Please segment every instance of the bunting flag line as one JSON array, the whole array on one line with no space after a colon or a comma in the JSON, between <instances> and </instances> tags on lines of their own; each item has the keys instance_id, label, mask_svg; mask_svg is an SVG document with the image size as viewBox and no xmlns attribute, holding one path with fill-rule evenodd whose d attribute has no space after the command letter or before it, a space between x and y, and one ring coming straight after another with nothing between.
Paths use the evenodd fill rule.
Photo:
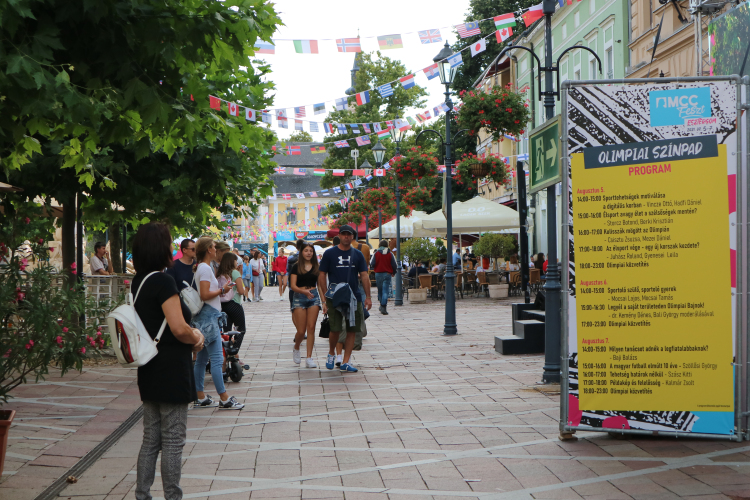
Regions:
<instances>
[{"instance_id":1,"label":"bunting flag line","mask_svg":"<svg viewBox=\"0 0 750 500\"><path fill-rule=\"evenodd\" d=\"M309 122L310 130L310 132L319 132L318 123L316 122L311 122L313 121Z\"/></svg>"},{"instance_id":2,"label":"bunting flag line","mask_svg":"<svg viewBox=\"0 0 750 500\"><path fill-rule=\"evenodd\" d=\"M302 107L295 107L294 110L294 114L295 118L305 118L306 116L306 111L305 106L300 106Z\"/></svg>"},{"instance_id":3,"label":"bunting flag line","mask_svg":"<svg viewBox=\"0 0 750 500\"><path fill-rule=\"evenodd\" d=\"M295 40L293 41L296 53L318 54L318 40Z\"/></svg>"},{"instance_id":4,"label":"bunting flag line","mask_svg":"<svg viewBox=\"0 0 750 500\"><path fill-rule=\"evenodd\" d=\"M336 41L338 52L361 52L361 47L359 38L344 38L342 39L336 39Z\"/></svg>"},{"instance_id":5,"label":"bunting flag line","mask_svg":"<svg viewBox=\"0 0 750 500\"><path fill-rule=\"evenodd\" d=\"M365 91L356 94L356 101L359 106L361 106L370 102L370 100L369 91Z\"/></svg>"},{"instance_id":6,"label":"bunting flag line","mask_svg":"<svg viewBox=\"0 0 750 500\"><path fill-rule=\"evenodd\" d=\"M390 137L390 132L386 130L387 131L381 131L377 132L377 134L378 140L385 139Z\"/></svg>"},{"instance_id":7,"label":"bunting flag line","mask_svg":"<svg viewBox=\"0 0 750 500\"><path fill-rule=\"evenodd\" d=\"M295 130L298 131L304 131L303 125L303 121L301 120L296 120L295 118Z\"/></svg>"},{"instance_id":8,"label":"bunting flag line","mask_svg":"<svg viewBox=\"0 0 750 500\"><path fill-rule=\"evenodd\" d=\"M345 110L347 107L347 98L340 98L335 100L336 111L337 110Z\"/></svg>"},{"instance_id":9,"label":"bunting flag line","mask_svg":"<svg viewBox=\"0 0 750 500\"><path fill-rule=\"evenodd\" d=\"M301 155L301 151L300 146L293 145L289 145L291 146L288 146L288 154L291 155ZM297 173L299 172L297 171L301 169L295 169L294 173L298 175L305 175L304 170L303 168L302 170L302 174Z\"/></svg>"},{"instance_id":10,"label":"bunting flag line","mask_svg":"<svg viewBox=\"0 0 750 500\"><path fill-rule=\"evenodd\" d=\"M313 105L313 111L315 115L322 114L326 113L325 108L325 104L324 102L322 103L318 103Z\"/></svg>"},{"instance_id":11,"label":"bunting flag line","mask_svg":"<svg viewBox=\"0 0 750 500\"><path fill-rule=\"evenodd\" d=\"M275 54L275 46L271 43L259 40L255 44L256 53L261 54Z\"/></svg>"},{"instance_id":12,"label":"bunting flag line","mask_svg":"<svg viewBox=\"0 0 750 500\"><path fill-rule=\"evenodd\" d=\"M334 142L337 148L344 148L349 147L349 145L348 141L344 140L340 140Z\"/></svg>"},{"instance_id":13,"label":"bunting flag line","mask_svg":"<svg viewBox=\"0 0 750 500\"><path fill-rule=\"evenodd\" d=\"M463 63L462 54L463 53L459 52L448 58L449 63L451 68L455 68L461 66Z\"/></svg>"},{"instance_id":14,"label":"bunting flag line","mask_svg":"<svg viewBox=\"0 0 750 500\"><path fill-rule=\"evenodd\" d=\"M471 53L472 57L474 57L478 54L485 51L486 49L486 41L485 39L481 39L475 43L471 45Z\"/></svg>"},{"instance_id":15,"label":"bunting flag line","mask_svg":"<svg viewBox=\"0 0 750 500\"><path fill-rule=\"evenodd\" d=\"M377 39L379 47L382 50L398 49L403 48L403 43L401 35L396 34L390 35L378 36Z\"/></svg>"},{"instance_id":16,"label":"bunting flag line","mask_svg":"<svg viewBox=\"0 0 750 500\"><path fill-rule=\"evenodd\" d=\"M425 74L429 81L436 77L439 76L438 64L434 62L434 64L427 67L423 69L424 74Z\"/></svg>"},{"instance_id":17,"label":"bunting flag line","mask_svg":"<svg viewBox=\"0 0 750 500\"><path fill-rule=\"evenodd\" d=\"M399 80L402 86L405 90L407 90L415 86L414 78L414 74L411 74L406 76L399 78Z\"/></svg>"},{"instance_id":18,"label":"bunting flag line","mask_svg":"<svg viewBox=\"0 0 750 500\"><path fill-rule=\"evenodd\" d=\"M474 21L475 22L469 22L457 25L456 27L460 37L465 38L472 36L482 34L478 22Z\"/></svg>"},{"instance_id":19,"label":"bunting flag line","mask_svg":"<svg viewBox=\"0 0 750 500\"><path fill-rule=\"evenodd\" d=\"M345 124L337 124L338 132L338 133L342 134L346 134L347 133L347 129Z\"/></svg>"},{"instance_id":20,"label":"bunting flag line","mask_svg":"<svg viewBox=\"0 0 750 500\"><path fill-rule=\"evenodd\" d=\"M296 175L302 175L302 176L306 175L306 169L304 168L296 168L293 170L293 174ZM298 145L297 148L299 148Z\"/></svg>"},{"instance_id":21,"label":"bunting flag line","mask_svg":"<svg viewBox=\"0 0 750 500\"><path fill-rule=\"evenodd\" d=\"M391 84L387 82L387 84L382 85L377 89L381 97L388 97L394 94L393 89Z\"/></svg>"},{"instance_id":22,"label":"bunting flag line","mask_svg":"<svg viewBox=\"0 0 750 500\"><path fill-rule=\"evenodd\" d=\"M511 36L513 35L513 31L511 27L507 27L497 30L496 32L496 38L498 43L502 43Z\"/></svg>"},{"instance_id":23,"label":"bunting flag line","mask_svg":"<svg viewBox=\"0 0 750 500\"><path fill-rule=\"evenodd\" d=\"M509 13L494 17L493 20L497 29L500 30L500 29L508 27L508 28L516 26L516 22L514 13Z\"/></svg>"},{"instance_id":24,"label":"bunting flag line","mask_svg":"<svg viewBox=\"0 0 750 500\"><path fill-rule=\"evenodd\" d=\"M334 132L333 124L331 123L324 123L324 132L326 133L333 134Z\"/></svg>"},{"instance_id":25,"label":"bunting flag line","mask_svg":"<svg viewBox=\"0 0 750 500\"><path fill-rule=\"evenodd\" d=\"M246 120L255 122L257 119L256 110L251 109L249 108L245 108L245 116Z\"/></svg>"},{"instance_id":26,"label":"bunting flag line","mask_svg":"<svg viewBox=\"0 0 750 500\"><path fill-rule=\"evenodd\" d=\"M357 145L362 146L366 145L371 144L371 142L368 135L364 135L356 138L356 141Z\"/></svg>"},{"instance_id":27,"label":"bunting flag line","mask_svg":"<svg viewBox=\"0 0 750 500\"><path fill-rule=\"evenodd\" d=\"M369 124L365 124L367 123L363 124L363 129L366 134L370 134L371 132L371 130Z\"/></svg>"},{"instance_id":28,"label":"bunting flag line","mask_svg":"<svg viewBox=\"0 0 750 500\"><path fill-rule=\"evenodd\" d=\"M529 8L526 12L522 14L522 17L526 26L529 27L535 22L543 17L542 2Z\"/></svg>"},{"instance_id":29,"label":"bunting flag line","mask_svg":"<svg viewBox=\"0 0 750 500\"><path fill-rule=\"evenodd\" d=\"M359 134L360 132L358 124L354 123L350 124L350 125L352 133Z\"/></svg>"}]
</instances>

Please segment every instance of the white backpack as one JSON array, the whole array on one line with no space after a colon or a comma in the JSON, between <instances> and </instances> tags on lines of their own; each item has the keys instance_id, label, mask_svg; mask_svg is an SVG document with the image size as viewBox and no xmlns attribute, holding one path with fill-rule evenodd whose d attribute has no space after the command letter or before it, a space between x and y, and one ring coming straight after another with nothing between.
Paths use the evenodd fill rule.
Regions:
<instances>
[{"instance_id":1,"label":"white backpack","mask_svg":"<svg viewBox=\"0 0 750 500\"><path fill-rule=\"evenodd\" d=\"M201 300L199 292L194 289L190 283L190 285L185 281L182 282L187 286L180 293L181 298L185 304L189 309L193 317L197 315L201 310L203 306L204 302ZM193 276L193 284L195 280L195 276Z\"/></svg>"},{"instance_id":2,"label":"white backpack","mask_svg":"<svg viewBox=\"0 0 750 500\"><path fill-rule=\"evenodd\" d=\"M120 364L126 367L142 367L158 354L157 345L162 335L167 323L165 318L155 339L151 338L136 311L134 305L140 291L147 279L158 271L149 274L143 279L134 300L132 293L128 293L125 304L118 307L107 316L107 321L109 332L116 355Z\"/></svg>"}]
</instances>

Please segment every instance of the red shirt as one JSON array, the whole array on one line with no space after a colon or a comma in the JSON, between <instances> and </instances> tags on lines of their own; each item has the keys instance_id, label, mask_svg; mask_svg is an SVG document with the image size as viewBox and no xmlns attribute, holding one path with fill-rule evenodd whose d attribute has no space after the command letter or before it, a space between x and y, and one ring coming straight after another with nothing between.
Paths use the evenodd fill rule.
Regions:
<instances>
[{"instance_id":1,"label":"red shirt","mask_svg":"<svg viewBox=\"0 0 750 500\"><path fill-rule=\"evenodd\" d=\"M374 268L375 273L388 273L392 275L395 274L395 269L393 268L393 264L395 261L393 254L390 251L384 254L380 251L376 251L374 258L375 263Z\"/></svg>"},{"instance_id":2,"label":"red shirt","mask_svg":"<svg viewBox=\"0 0 750 500\"><path fill-rule=\"evenodd\" d=\"M279 256L274 259L272 270L281 273L286 274L286 269L287 265L288 257L284 256Z\"/></svg>"},{"instance_id":3,"label":"red shirt","mask_svg":"<svg viewBox=\"0 0 750 500\"><path fill-rule=\"evenodd\" d=\"M542 270L544 274L546 274L548 265L548 261L546 259L543 264L543 268Z\"/></svg>"}]
</instances>

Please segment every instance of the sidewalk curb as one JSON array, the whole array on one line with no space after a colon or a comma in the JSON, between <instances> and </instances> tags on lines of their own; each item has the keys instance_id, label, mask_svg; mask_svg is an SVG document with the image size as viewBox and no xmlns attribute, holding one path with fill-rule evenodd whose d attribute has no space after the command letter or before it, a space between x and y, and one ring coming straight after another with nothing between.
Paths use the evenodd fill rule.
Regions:
<instances>
[{"instance_id":1,"label":"sidewalk curb","mask_svg":"<svg viewBox=\"0 0 750 500\"><path fill-rule=\"evenodd\" d=\"M68 485L67 478L71 476L79 477L102 456L143 417L143 406L141 405L107 437L95 447L85 455L75 464L35 498L35 500L52 500L58 498L60 494Z\"/></svg>"}]
</instances>

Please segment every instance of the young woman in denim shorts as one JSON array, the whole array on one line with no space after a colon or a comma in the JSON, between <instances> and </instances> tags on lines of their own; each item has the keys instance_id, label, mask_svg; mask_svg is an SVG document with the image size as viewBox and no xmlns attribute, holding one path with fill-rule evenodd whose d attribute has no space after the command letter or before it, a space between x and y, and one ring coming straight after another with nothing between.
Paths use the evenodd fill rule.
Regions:
<instances>
[{"instance_id":1,"label":"young woman in denim shorts","mask_svg":"<svg viewBox=\"0 0 750 500\"><path fill-rule=\"evenodd\" d=\"M312 243L305 243L299 251L299 260L293 266L290 273L290 289L294 294L292 316L297 329L294 344L293 359L296 364L301 364L300 346L307 329L307 350L306 367L316 369L317 365L312 357L317 319L321 308L321 298L326 291L318 289L319 266ZM326 313L325 301L322 303L323 312Z\"/></svg>"}]
</instances>

